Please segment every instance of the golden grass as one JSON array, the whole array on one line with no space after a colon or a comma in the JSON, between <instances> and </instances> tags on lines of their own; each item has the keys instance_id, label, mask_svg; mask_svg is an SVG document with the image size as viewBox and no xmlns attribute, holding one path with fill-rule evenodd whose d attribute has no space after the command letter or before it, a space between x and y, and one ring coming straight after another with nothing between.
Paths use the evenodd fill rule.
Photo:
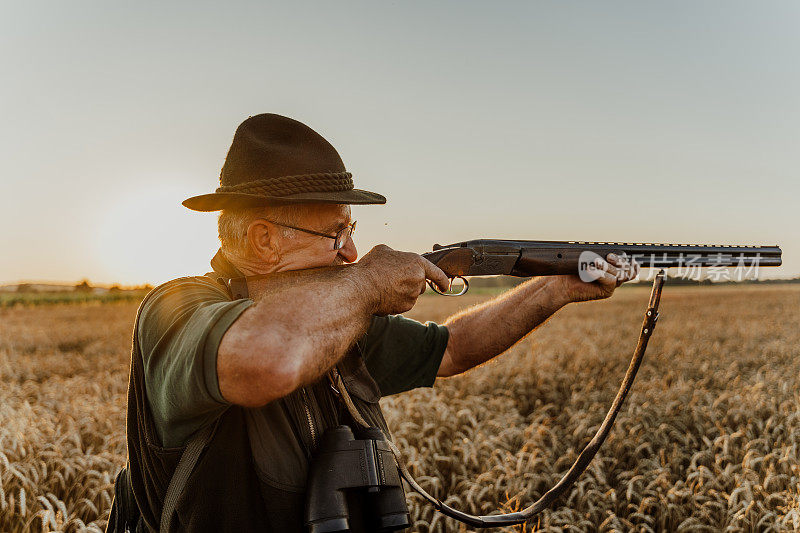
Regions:
<instances>
[{"instance_id":1,"label":"golden grass","mask_svg":"<svg viewBox=\"0 0 800 533\"><path fill-rule=\"evenodd\" d=\"M661 317L637 381L610 436L590 468L565 497L526 530L636 531L793 531L800 527L800 289L790 286L700 289L665 287ZM460 377L440 381L434 390L419 390L382 401L395 439L408 457L411 470L431 493L472 514L517 509L534 501L562 475L599 425L618 386L634 345L648 293L643 288L630 288L605 301L570 306L499 359ZM124 422L130 331L136 307L133 303L0 309L0 531L102 530L109 511L114 476L125 460ZM443 320L448 314L486 298L477 294L454 299L425 295L409 315L422 320ZM466 531L464 527L432 511L416 494L408 494L415 531Z\"/></svg>"}]
</instances>

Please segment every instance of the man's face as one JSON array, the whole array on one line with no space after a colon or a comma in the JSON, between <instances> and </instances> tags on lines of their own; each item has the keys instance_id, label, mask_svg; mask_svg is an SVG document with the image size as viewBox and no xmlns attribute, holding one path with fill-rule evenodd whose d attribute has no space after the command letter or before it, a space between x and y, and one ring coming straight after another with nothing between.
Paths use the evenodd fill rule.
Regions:
<instances>
[{"instance_id":1,"label":"man's face","mask_svg":"<svg viewBox=\"0 0 800 533\"><path fill-rule=\"evenodd\" d=\"M354 262L358 256L352 237L348 239L343 248L334 251L334 239L311 234L296 230L289 230L291 237L284 237L284 227L273 225L272 239L280 258L275 271L295 270L350 263ZM351 223L350 205L334 204L313 204L295 226L333 236L340 230Z\"/></svg>"}]
</instances>

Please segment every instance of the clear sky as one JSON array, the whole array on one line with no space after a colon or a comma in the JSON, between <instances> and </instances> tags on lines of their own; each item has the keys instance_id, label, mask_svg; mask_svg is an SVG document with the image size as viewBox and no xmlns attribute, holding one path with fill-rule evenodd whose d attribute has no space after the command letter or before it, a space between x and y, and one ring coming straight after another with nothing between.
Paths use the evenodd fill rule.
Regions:
<instances>
[{"instance_id":1,"label":"clear sky","mask_svg":"<svg viewBox=\"0 0 800 533\"><path fill-rule=\"evenodd\" d=\"M800 275L800 3L792 1L624 2L362 2L308 2L31 2L5 3L0 14L0 166L0 281L89 279L99 283L157 283L182 275L204 273L217 246L214 214L191 213L179 204L186 196L213 191L235 127L249 115L274 111L308 123L338 148L358 187L382 193L390 199L386 206L354 207L360 252L380 243L423 253L433 244L483 237L500 238L782 245L785 265L770 276Z\"/></svg>"}]
</instances>

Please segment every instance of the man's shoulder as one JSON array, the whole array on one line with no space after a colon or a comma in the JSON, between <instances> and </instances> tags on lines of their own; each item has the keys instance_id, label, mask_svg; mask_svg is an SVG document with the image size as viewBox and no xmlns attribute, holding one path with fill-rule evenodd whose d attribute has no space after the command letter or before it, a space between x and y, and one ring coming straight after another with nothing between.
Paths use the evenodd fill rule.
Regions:
<instances>
[{"instance_id":1,"label":"man's shoulder","mask_svg":"<svg viewBox=\"0 0 800 533\"><path fill-rule=\"evenodd\" d=\"M211 299L215 300L224 299L232 299L224 284L206 275L201 276L187 276L174 279L161 284L152 289L145 297L142 305L143 309L159 305L166 300L175 299Z\"/></svg>"},{"instance_id":2,"label":"man's shoulder","mask_svg":"<svg viewBox=\"0 0 800 533\"><path fill-rule=\"evenodd\" d=\"M197 276L185 276L170 280L159 285L154 288L146 295L145 300L156 297L175 292L196 292L200 293L207 292L211 294L219 294L228 295L228 291L222 282L208 275L201 275Z\"/></svg>"},{"instance_id":3,"label":"man's shoulder","mask_svg":"<svg viewBox=\"0 0 800 533\"><path fill-rule=\"evenodd\" d=\"M163 324L171 320L164 320L169 316L174 316L189 312L206 303L230 301L231 297L223 283L204 275L202 276L187 276L174 279L157 286L148 293L143 300L139 310L139 329L148 328L156 324Z\"/></svg>"}]
</instances>

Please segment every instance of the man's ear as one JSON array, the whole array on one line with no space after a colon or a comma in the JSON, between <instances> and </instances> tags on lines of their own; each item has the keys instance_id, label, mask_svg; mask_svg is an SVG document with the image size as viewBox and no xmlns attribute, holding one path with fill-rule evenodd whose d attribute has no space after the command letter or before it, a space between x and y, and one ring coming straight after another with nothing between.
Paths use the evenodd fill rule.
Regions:
<instances>
[{"instance_id":1,"label":"man's ear","mask_svg":"<svg viewBox=\"0 0 800 533\"><path fill-rule=\"evenodd\" d=\"M251 249L258 259L265 262L272 262L276 256L276 252L274 239L276 235L276 227L268 221L261 219L257 219L250 223L247 230L247 239Z\"/></svg>"}]
</instances>

